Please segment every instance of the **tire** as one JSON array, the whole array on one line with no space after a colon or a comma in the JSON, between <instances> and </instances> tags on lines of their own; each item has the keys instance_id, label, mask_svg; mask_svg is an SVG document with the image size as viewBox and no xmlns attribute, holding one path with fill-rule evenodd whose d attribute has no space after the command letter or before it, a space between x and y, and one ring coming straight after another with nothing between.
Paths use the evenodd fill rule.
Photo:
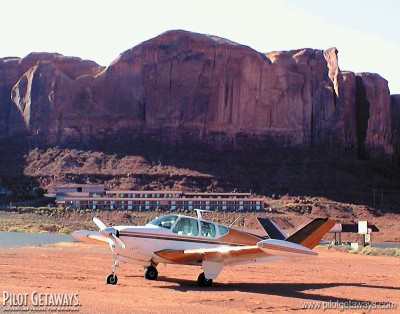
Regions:
<instances>
[{"instance_id":1,"label":"tire","mask_svg":"<svg viewBox=\"0 0 400 314\"><path fill-rule=\"evenodd\" d=\"M204 276L204 272L202 273L198 276L198 285L201 287L210 287L212 285L213 281L212 279L206 279L205 274Z\"/></svg>"},{"instance_id":2,"label":"tire","mask_svg":"<svg viewBox=\"0 0 400 314\"><path fill-rule=\"evenodd\" d=\"M144 275L145 279L150 280L156 280L158 276L158 272L156 268L152 266L148 266L150 267L146 267L144 271Z\"/></svg>"},{"instance_id":3,"label":"tire","mask_svg":"<svg viewBox=\"0 0 400 314\"><path fill-rule=\"evenodd\" d=\"M110 284L115 285L117 284L118 280L117 276L114 274L113 273L109 274L106 278L106 284Z\"/></svg>"}]
</instances>

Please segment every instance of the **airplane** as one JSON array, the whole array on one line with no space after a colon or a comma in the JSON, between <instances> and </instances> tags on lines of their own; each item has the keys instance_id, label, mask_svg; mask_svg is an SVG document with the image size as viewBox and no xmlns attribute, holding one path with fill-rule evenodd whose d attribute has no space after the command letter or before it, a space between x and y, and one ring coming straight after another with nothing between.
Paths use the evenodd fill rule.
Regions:
<instances>
[{"instance_id":1,"label":"airplane","mask_svg":"<svg viewBox=\"0 0 400 314\"><path fill-rule=\"evenodd\" d=\"M80 241L90 243L107 243L114 255L114 260L110 273L106 278L106 283L114 285L119 281L115 272L120 262L140 265L144 267L144 278L151 280L156 280L158 276L157 265L161 263L166 264L180 264L202 266L203 272L197 277L197 282L200 287L210 287L225 266L230 266L249 263L270 261L288 257L311 256L318 255L312 249L319 243L321 239L335 224L333 220L326 218L316 218L289 237L270 219L261 217L257 218L267 235L261 236L228 226L203 219L201 214L202 210L196 210L198 217L193 217L174 213L163 215L149 222L144 226L107 226L95 216L93 220L100 232L85 230L76 231L71 235Z\"/></svg>"}]
</instances>

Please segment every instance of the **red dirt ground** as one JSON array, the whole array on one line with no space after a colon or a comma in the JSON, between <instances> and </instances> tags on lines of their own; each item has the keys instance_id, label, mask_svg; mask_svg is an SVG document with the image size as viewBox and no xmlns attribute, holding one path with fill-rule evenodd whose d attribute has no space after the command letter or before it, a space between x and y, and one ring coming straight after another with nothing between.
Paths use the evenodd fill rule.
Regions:
<instances>
[{"instance_id":1,"label":"red dirt ground","mask_svg":"<svg viewBox=\"0 0 400 314\"><path fill-rule=\"evenodd\" d=\"M358 302L365 306L366 302L393 302L397 304L397 309L373 309L370 313L399 313L400 301L400 267L398 258L383 256L366 256L327 250L318 247L319 257L245 265L225 268L210 288L198 288L196 280L201 268L177 265L159 265L159 278L155 281L148 281L143 278L143 269L139 266L123 264L117 271L119 281L116 286L103 284L105 277L109 272L112 261L112 257L107 247L80 243L61 243L52 245L5 248L0 248L0 270L2 290L14 293L77 293L80 304L79 313L268 313L305 312L310 313L318 311L303 308L305 302L322 307L329 307L323 312L332 313L339 312L338 306L344 306L350 302ZM344 313L368 313L368 309L345 308ZM1 311L11 307L2 305L3 299L0 303Z\"/></svg>"}]
</instances>

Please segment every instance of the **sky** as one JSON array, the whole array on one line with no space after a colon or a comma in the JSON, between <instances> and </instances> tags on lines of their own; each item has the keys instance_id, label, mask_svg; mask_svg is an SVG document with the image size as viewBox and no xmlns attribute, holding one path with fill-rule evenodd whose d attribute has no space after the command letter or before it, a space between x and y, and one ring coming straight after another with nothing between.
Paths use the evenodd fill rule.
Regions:
<instances>
[{"instance_id":1,"label":"sky","mask_svg":"<svg viewBox=\"0 0 400 314\"><path fill-rule=\"evenodd\" d=\"M0 8L0 58L11 56L23 57L32 52L57 52L67 56L74 56L95 61L101 65L107 66L124 51L131 48L168 30L179 29L222 37L251 47L260 52L291 50L302 48L325 49L336 46L338 52L340 70L377 73L388 81L391 94L400 94L400 0L334 0L250 0L246 1L232 0L202 0L198 1L166 0L4 0Z\"/></svg>"}]
</instances>

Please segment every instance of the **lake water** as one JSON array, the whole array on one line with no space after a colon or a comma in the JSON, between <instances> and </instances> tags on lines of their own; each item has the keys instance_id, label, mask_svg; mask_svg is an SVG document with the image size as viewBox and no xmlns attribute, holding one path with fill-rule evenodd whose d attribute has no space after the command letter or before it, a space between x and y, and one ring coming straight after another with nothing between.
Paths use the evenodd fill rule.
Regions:
<instances>
[{"instance_id":1,"label":"lake water","mask_svg":"<svg viewBox=\"0 0 400 314\"><path fill-rule=\"evenodd\" d=\"M398 242L373 242L369 245L371 245L371 247L386 248L400 248L400 243Z\"/></svg>"},{"instance_id":2,"label":"lake water","mask_svg":"<svg viewBox=\"0 0 400 314\"><path fill-rule=\"evenodd\" d=\"M29 245L42 245L55 243L62 242L70 242L77 241L70 235L65 234L43 233L35 233L13 232L4 232L0 231L0 247L16 246Z\"/></svg>"}]
</instances>

